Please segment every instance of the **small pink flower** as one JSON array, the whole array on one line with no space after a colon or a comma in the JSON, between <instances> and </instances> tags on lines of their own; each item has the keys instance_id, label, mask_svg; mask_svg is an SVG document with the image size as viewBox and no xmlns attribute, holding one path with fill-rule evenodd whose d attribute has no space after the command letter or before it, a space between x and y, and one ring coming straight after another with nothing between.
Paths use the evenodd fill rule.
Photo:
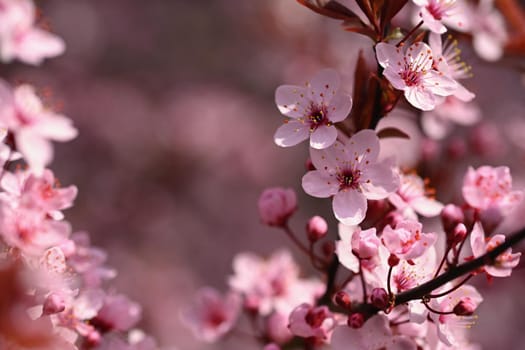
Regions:
<instances>
[{"instance_id":1,"label":"small pink flower","mask_svg":"<svg viewBox=\"0 0 525 350\"><path fill-rule=\"evenodd\" d=\"M504 215L511 211L523 198L523 191L512 191L512 179L509 168L504 166L498 167L482 166L475 170L470 166L464 178L462 192L466 202L472 207L479 210L486 210L490 208L498 208Z\"/></svg>"},{"instance_id":2,"label":"small pink flower","mask_svg":"<svg viewBox=\"0 0 525 350\"><path fill-rule=\"evenodd\" d=\"M446 32L448 30L443 23L452 23L454 27L459 28L463 27L468 19L466 15L463 13L462 9L459 5L461 0L458 1L454 0L413 0L414 4L420 7L419 15L426 25L432 32L441 34Z\"/></svg>"},{"instance_id":3,"label":"small pink flower","mask_svg":"<svg viewBox=\"0 0 525 350\"><path fill-rule=\"evenodd\" d=\"M381 243L376 234L376 228L371 228L363 231L359 226L348 226L341 224L339 226L339 235L342 240L336 241L336 253L341 264L350 270L357 273L359 270L359 258L364 259L370 259L377 255L379 246Z\"/></svg>"},{"instance_id":4,"label":"small pink flower","mask_svg":"<svg viewBox=\"0 0 525 350\"><path fill-rule=\"evenodd\" d=\"M260 217L262 222L270 226L281 226L285 224L290 216L297 210L297 202L296 195L293 189L286 189L277 187L279 188L269 188L264 191L259 198L258 205Z\"/></svg>"},{"instance_id":5,"label":"small pink flower","mask_svg":"<svg viewBox=\"0 0 525 350\"><path fill-rule=\"evenodd\" d=\"M302 184L304 191L314 197L323 198L333 196L333 210L337 219L345 225L358 225L365 217L367 206L367 199L377 200L386 198L389 194L396 190L399 184L399 179L389 161L378 161L379 149L379 140L373 130L362 130L351 137L345 145L337 141L334 145L327 149L323 150L310 149L311 158L316 170L308 172L302 179Z\"/></svg>"},{"instance_id":6,"label":"small pink flower","mask_svg":"<svg viewBox=\"0 0 525 350\"><path fill-rule=\"evenodd\" d=\"M207 342L214 342L231 330L237 320L241 305L239 296L233 293L229 293L224 297L214 289L210 288L204 288L198 291L193 304L185 308L181 314L181 318L185 325L191 329L196 337Z\"/></svg>"},{"instance_id":7,"label":"small pink flower","mask_svg":"<svg viewBox=\"0 0 525 350\"><path fill-rule=\"evenodd\" d=\"M352 106L352 98L339 90L340 78L337 72L331 69L326 69L321 71L309 82L304 86L283 85L277 88L275 95L275 101L281 113L289 118L276 132L274 138L276 144L283 147L293 146L310 137L310 147L318 149L325 149L334 143L337 137L337 130L333 124L344 120L348 115Z\"/></svg>"},{"instance_id":8,"label":"small pink flower","mask_svg":"<svg viewBox=\"0 0 525 350\"><path fill-rule=\"evenodd\" d=\"M92 323L96 322L99 324L104 325L105 329L123 331L127 331L139 321L141 317L141 309L140 305L130 300L127 296L120 294L116 295L107 295L104 300L104 304L100 310Z\"/></svg>"},{"instance_id":9,"label":"small pink flower","mask_svg":"<svg viewBox=\"0 0 525 350\"><path fill-rule=\"evenodd\" d=\"M503 56L505 44L507 43L509 36L506 28L504 16L494 7L494 0L481 0L476 7L471 8L469 15L473 18L471 32L473 39L472 43L474 49L479 56L485 60L490 61L497 61Z\"/></svg>"},{"instance_id":10,"label":"small pink flower","mask_svg":"<svg viewBox=\"0 0 525 350\"><path fill-rule=\"evenodd\" d=\"M418 109L425 110L431 110L437 105L436 96L446 96L454 94L457 89L457 83L451 78L433 68L433 53L430 47L424 43L416 42L406 49L405 53L399 48L394 45L381 42L376 45L376 55L379 63L384 69L383 74L387 78L394 88L404 91L404 95L408 102Z\"/></svg>"},{"instance_id":11,"label":"small pink flower","mask_svg":"<svg viewBox=\"0 0 525 350\"><path fill-rule=\"evenodd\" d=\"M289 327L291 332L295 335L306 338L313 337L322 340L326 340L329 334L336 325L336 321L333 315L326 306L314 307L308 304L304 303L293 310L289 319Z\"/></svg>"},{"instance_id":12,"label":"small pink flower","mask_svg":"<svg viewBox=\"0 0 525 350\"><path fill-rule=\"evenodd\" d=\"M402 174L400 177L400 185L399 189L388 197L389 201L408 218L417 219L416 213L426 217L431 217L439 215L444 205L433 198L427 195L431 192L427 188L425 181L415 174Z\"/></svg>"},{"instance_id":13,"label":"small pink flower","mask_svg":"<svg viewBox=\"0 0 525 350\"><path fill-rule=\"evenodd\" d=\"M483 228L480 222L476 222L471 233L470 241L472 250L474 257L479 257L490 251L505 242L505 236L501 234L496 234L490 238L486 238ZM488 275L495 277L507 277L511 275L512 269L519 264L521 253L519 252L513 254L511 247L496 258L493 265L485 265L484 269Z\"/></svg>"},{"instance_id":14,"label":"small pink flower","mask_svg":"<svg viewBox=\"0 0 525 350\"><path fill-rule=\"evenodd\" d=\"M65 44L62 39L54 35L35 26L36 8L31 0L0 0L0 59L4 62L9 62L16 58L26 63L34 65L39 65L46 58L58 56L64 52L65 48Z\"/></svg>"},{"instance_id":15,"label":"small pink flower","mask_svg":"<svg viewBox=\"0 0 525 350\"><path fill-rule=\"evenodd\" d=\"M41 173L46 165L51 162L53 155L53 149L50 140L62 142L69 141L76 137L77 131L71 124L71 120L64 116L53 112L45 107L32 86L28 85L21 85L17 87L13 91L4 83L0 81L0 97L3 101L3 105L0 108L0 125L6 128L14 135L16 148L22 155L31 168L37 173Z\"/></svg>"},{"instance_id":16,"label":"small pink flower","mask_svg":"<svg viewBox=\"0 0 525 350\"><path fill-rule=\"evenodd\" d=\"M382 240L384 244L391 253L402 259L408 260L417 258L423 255L426 251L431 246L436 242L437 238L436 233L422 233L422 224L416 221L408 220L397 223L394 230L389 224L383 229Z\"/></svg>"}]
</instances>

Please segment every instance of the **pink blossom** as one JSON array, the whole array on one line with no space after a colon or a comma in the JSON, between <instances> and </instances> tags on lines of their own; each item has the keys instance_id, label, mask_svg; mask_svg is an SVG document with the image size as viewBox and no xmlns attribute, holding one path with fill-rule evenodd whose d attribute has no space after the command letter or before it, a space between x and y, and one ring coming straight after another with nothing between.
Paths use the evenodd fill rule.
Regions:
<instances>
[{"instance_id":1,"label":"pink blossom","mask_svg":"<svg viewBox=\"0 0 525 350\"><path fill-rule=\"evenodd\" d=\"M103 306L99 311L95 319L97 323L104 325L104 328L112 330L113 329L121 331L127 331L139 321L141 316L141 309L140 305L130 300L127 296L120 294L116 295L108 295L105 297Z\"/></svg>"},{"instance_id":2,"label":"pink blossom","mask_svg":"<svg viewBox=\"0 0 525 350\"><path fill-rule=\"evenodd\" d=\"M479 257L490 251L505 242L505 236L501 234L496 234L490 238L486 238L483 228L480 222L476 222L473 227L470 238L471 247L474 257ZM493 265L485 265L484 269L488 275L495 277L507 277L511 275L512 269L519 264L521 254L520 252L512 254L512 248L509 248L495 259Z\"/></svg>"},{"instance_id":3,"label":"pink blossom","mask_svg":"<svg viewBox=\"0 0 525 350\"><path fill-rule=\"evenodd\" d=\"M420 257L424 254L426 250L436 242L438 236L434 233L422 233L422 224L416 221L410 220L406 220L396 224L394 229L389 224L384 228L382 236L382 241L389 251L402 259L408 260Z\"/></svg>"},{"instance_id":4,"label":"pink blossom","mask_svg":"<svg viewBox=\"0 0 525 350\"><path fill-rule=\"evenodd\" d=\"M307 229L306 227L308 237L311 242L315 242L327 235L328 225L325 219L320 216L314 216L310 218L307 224Z\"/></svg>"},{"instance_id":5,"label":"pink blossom","mask_svg":"<svg viewBox=\"0 0 525 350\"><path fill-rule=\"evenodd\" d=\"M64 116L53 112L45 107L32 86L28 85L21 85L17 87L13 91L4 83L0 81L0 98L3 102L0 106L0 125L8 129L13 135L15 139L16 148L35 172L41 173L46 165L51 162L53 155L53 150L50 140L62 142L69 141L76 137L77 131L71 124L71 120Z\"/></svg>"},{"instance_id":6,"label":"pink blossom","mask_svg":"<svg viewBox=\"0 0 525 350\"><path fill-rule=\"evenodd\" d=\"M384 315L375 315L365 322L363 326L358 329L354 329L347 326L339 326L335 328L331 340L331 347L335 350L375 350L379 349L392 350L417 350L416 343L404 335L394 335L389 325L388 318Z\"/></svg>"},{"instance_id":7,"label":"pink blossom","mask_svg":"<svg viewBox=\"0 0 525 350\"><path fill-rule=\"evenodd\" d=\"M432 32L441 34L447 31L447 29L443 23L452 23L454 27L459 28L463 27L468 18L460 6L461 0L458 1L454 0L413 0L414 4L420 7L419 15L425 24Z\"/></svg>"},{"instance_id":8,"label":"pink blossom","mask_svg":"<svg viewBox=\"0 0 525 350\"><path fill-rule=\"evenodd\" d=\"M26 63L34 65L39 65L46 58L58 56L64 52L65 48L65 44L63 40L55 35L41 29L35 26L35 22L36 10L32 0L0 0L0 59L4 62L9 62L16 58Z\"/></svg>"},{"instance_id":9,"label":"pink blossom","mask_svg":"<svg viewBox=\"0 0 525 350\"><path fill-rule=\"evenodd\" d=\"M328 149L322 150L310 149L311 160L317 170L311 171L302 177L302 185L305 192L315 197L323 198L334 196L332 204L334 213L337 219L345 225L358 225L365 217L367 206L367 199L377 200L385 198L398 188L399 178L392 168L390 161L378 161L379 141L374 131L370 130L363 130L353 135L345 145L338 141Z\"/></svg>"},{"instance_id":10,"label":"pink blossom","mask_svg":"<svg viewBox=\"0 0 525 350\"><path fill-rule=\"evenodd\" d=\"M239 296L234 293L228 293L225 297L221 296L219 292L211 288L203 288L197 292L193 304L186 307L181 313L181 318L185 325L191 329L196 337L207 342L214 342L231 330L237 320L241 305Z\"/></svg>"},{"instance_id":11,"label":"pink blossom","mask_svg":"<svg viewBox=\"0 0 525 350\"><path fill-rule=\"evenodd\" d=\"M470 166L464 178L462 191L465 201L472 207L479 210L486 210L490 208L498 208L503 214L507 214L512 209L523 199L523 191L512 190L512 179L509 168L502 166L498 167L482 166L475 170Z\"/></svg>"},{"instance_id":12,"label":"pink blossom","mask_svg":"<svg viewBox=\"0 0 525 350\"><path fill-rule=\"evenodd\" d=\"M402 49L390 44L381 42L376 45L376 55L379 63L384 69L383 74L387 78L394 88L404 91L404 95L408 102L418 109L425 110L432 110L438 102L436 96L446 96L454 94L457 89L457 84L454 80L443 73L433 69L433 53L431 48L424 43L418 42L412 44L403 54Z\"/></svg>"},{"instance_id":13,"label":"pink blossom","mask_svg":"<svg viewBox=\"0 0 525 350\"><path fill-rule=\"evenodd\" d=\"M377 255L379 246L381 243L376 234L376 229L372 228L364 230L357 226L348 226L341 224L339 226L339 234L341 240L336 242L336 253L341 264L353 272L359 272L359 258L364 259L369 259Z\"/></svg>"},{"instance_id":14,"label":"pink blossom","mask_svg":"<svg viewBox=\"0 0 525 350\"><path fill-rule=\"evenodd\" d=\"M289 326L290 330L294 335L306 338L314 337L321 340L325 340L328 338L328 334L332 331L336 324L335 318L326 306L314 307L308 304L304 303L293 310L291 314L290 313Z\"/></svg>"},{"instance_id":15,"label":"pink blossom","mask_svg":"<svg viewBox=\"0 0 525 350\"><path fill-rule=\"evenodd\" d=\"M277 88L275 95L275 101L281 113L290 119L285 120L285 124L280 127L275 134L274 139L276 144L283 147L293 146L310 137L310 146L317 149L325 149L334 143L337 137L337 130L333 124L344 120L348 115L352 106L352 98L339 90L340 84L340 78L337 72L331 69L325 69L316 74L313 79L304 86L284 85Z\"/></svg>"},{"instance_id":16,"label":"pink blossom","mask_svg":"<svg viewBox=\"0 0 525 350\"><path fill-rule=\"evenodd\" d=\"M286 189L278 187L276 188L266 188L259 198L258 205L260 217L262 222L270 226L281 226L285 224L290 216L297 210L297 200L296 195L293 189Z\"/></svg>"},{"instance_id":17,"label":"pink blossom","mask_svg":"<svg viewBox=\"0 0 525 350\"><path fill-rule=\"evenodd\" d=\"M399 189L388 197L389 201L408 218L417 219L416 213L426 217L431 217L439 215L444 205L431 197L432 193L427 187L425 181L415 174L401 174L400 179L400 184Z\"/></svg>"},{"instance_id":18,"label":"pink blossom","mask_svg":"<svg viewBox=\"0 0 525 350\"><path fill-rule=\"evenodd\" d=\"M471 31L473 38L472 42L474 50L482 58L488 61L495 61L500 59L504 53L504 48L509 36L505 24L505 20L501 13L495 8L493 0L481 0L476 7L471 7L469 15L472 17L472 26Z\"/></svg>"}]
</instances>

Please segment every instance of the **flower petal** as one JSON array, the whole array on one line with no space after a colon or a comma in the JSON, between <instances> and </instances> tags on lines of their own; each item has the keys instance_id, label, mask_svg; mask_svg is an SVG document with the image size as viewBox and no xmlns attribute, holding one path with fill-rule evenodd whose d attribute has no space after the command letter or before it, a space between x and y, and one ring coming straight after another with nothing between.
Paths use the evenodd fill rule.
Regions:
<instances>
[{"instance_id":1,"label":"flower petal","mask_svg":"<svg viewBox=\"0 0 525 350\"><path fill-rule=\"evenodd\" d=\"M294 146L308 138L310 134L308 126L301 122L296 120L288 120L285 124L279 127L274 135L274 142L279 146L283 147L287 147Z\"/></svg>"},{"instance_id":2,"label":"flower petal","mask_svg":"<svg viewBox=\"0 0 525 350\"><path fill-rule=\"evenodd\" d=\"M377 44L375 48L376 52L376 56L379 63L383 68L390 67L388 66L394 67L398 67L398 63L403 63L403 54L400 48L399 48L394 45L382 42Z\"/></svg>"},{"instance_id":3,"label":"flower petal","mask_svg":"<svg viewBox=\"0 0 525 350\"><path fill-rule=\"evenodd\" d=\"M351 110L352 106L352 99L349 95L342 93L338 92L332 99L328 108L327 114L328 119L332 122L338 122L342 121L347 118Z\"/></svg>"},{"instance_id":4,"label":"flower petal","mask_svg":"<svg viewBox=\"0 0 525 350\"><path fill-rule=\"evenodd\" d=\"M360 223L364 220L367 208L367 202L365 196L360 192L356 190L343 190L335 194L332 205L335 216L341 222L346 225L356 225Z\"/></svg>"},{"instance_id":5,"label":"flower petal","mask_svg":"<svg viewBox=\"0 0 525 350\"><path fill-rule=\"evenodd\" d=\"M384 161L386 162L371 165L363 169L362 177L362 181L360 180L361 189L363 190L364 196L369 199L376 200L385 198L398 189L399 185L399 177L396 172L392 170L392 165L390 161Z\"/></svg>"},{"instance_id":6,"label":"flower petal","mask_svg":"<svg viewBox=\"0 0 525 350\"><path fill-rule=\"evenodd\" d=\"M305 192L310 195L315 197L322 198L326 198L331 196L337 193L339 189L339 184L335 177L319 170L314 170L316 171L311 171L305 174L302 179L302 186Z\"/></svg>"},{"instance_id":7,"label":"flower petal","mask_svg":"<svg viewBox=\"0 0 525 350\"><path fill-rule=\"evenodd\" d=\"M316 130L311 133L310 140L310 147L317 149L324 149L332 145L336 141L337 137L337 129L333 126L320 125Z\"/></svg>"},{"instance_id":8,"label":"flower petal","mask_svg":"<svg viewBox=\"0 0 525 350\"><path fill-rule=\"evenodd\" d=\"M311 80L309 85L308 94L307 96L318 104L322 104L329 105L332 99L336 94L340 86L340 77L338 72L333 69L323 69L316 74Z\"/></svg>"},{"instance_id":9,"label":"flower petal","mask_svg":"<svg viewBox=\"0 0 525 350\"><path fill-rule=\"evenodd\" d=\"M275 96L275 101L277 106L279 110L282 114L291 118L298 118L305 117L307 113L307 108L309 108L311 101L307 96L307 89L299 86L289 85L281 85L276 89Z\"/></svg>"}]
</instances>

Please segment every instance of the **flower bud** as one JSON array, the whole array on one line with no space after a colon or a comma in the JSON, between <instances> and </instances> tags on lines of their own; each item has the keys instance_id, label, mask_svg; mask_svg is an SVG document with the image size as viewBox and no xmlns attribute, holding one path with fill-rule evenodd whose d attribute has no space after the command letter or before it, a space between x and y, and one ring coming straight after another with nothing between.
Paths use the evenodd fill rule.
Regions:
<instances>
[{"instance_id":1,"label":"flower bud","mask_svg":"<svg viewBox=\"0 0 525 350\"><path fill-rule=\"evenodd\" d=\"M334 301L336 305L349 310L351 309L351 302L349 294L343 291L339 291L335 294L334 299Z\"/></svg>"},{"instance_id":2,"label":"flower bud","mask_svg":"<svg viewBox=\"0 0 525 350\"><path fill-rule=\"evenodd\" d=\"M400 259L395 254L391 254L388 259L388 265L391 267L397 266L399 263Z\"/></svg>"},{"instance_id":3,"label":"flower bud","mask_svg":"<svg viewBox=\"0 0 525 350\"><path fill-rule=\"evenodd\" d=\"M58 294L54 293L51 293L45 300L43 306L43 315L50 315L54 314L59 313L65 310L65 302L63 298L63 297Z\"/></svg>"},{"instance_id":4,"label":"flower bud","mask_svg":"<svg viewBox=\"0 0 525 350\"><path fill-rule=\"evenodd\" d=\"M447 234L452 232L457 225L464 222L464 216L463 212L461 208L457 206L452 204L447 204L443 209L441 213L441 218L444 229Z\"/></svg>"},{"instance_id":5,"label":"flower bud","mask_svg":"<svg viewBox=\"0 0 525 350\"><path fill-rule=\"evenodd\" d=\"M363 314L359 313L354 313L349 316L347 323L348 326L355 329L361 328L363 325L365 320Z\"/></svg>"},{"instance_id":6,"label":"flower bud","mask_svg":"<svg viewBox=\"0 0 525 350\"><path fill-rule=\"evenodd\" d=\"M453 309L454 314L458 315L459 316L469 316L473 314L476 308L476 306L474 302L468 297L463 297Z\"/></svg>"},{"instance_id":7,"label":"flower bud","mask_svg":"<svg viewBox=\"0 0 525 350\"><path fill-rule=\"evenodd\" d=\"M383 288L374 288L372 291L370 298L371 302L372 305L381 310L382 310L386 309L389 304L389 297L387 291Z\"/></svg>"},{"instance_id":8,"label":"flower bud","mask_svg":"<svg viewBox=\"0 0 525 350\"><path fill-rule=\"evenodd\" d=\"M313 217L308 220L307 227L306 226L308 238L312 244L325 236L328 230L328 226L326 222L323 217L317 216Z\"/></svg>"},{"instance_id":9,"label":"flower bud","mask_svg":"<svg viewBox=\"0 0 525 350\"><path fill-rule=\"evenodd\" d=\"M504 217L500 209L496 207L490 207L484 210L479 213L479 217L486 235L491 235L498 225L503 221Z\"/></svg>"},{"instance_id":10,"label":"flower bud","mask_svg":"<svg viewBox=\"0 0 525 350\"><path fill-rule=\"evenodd\" d=\"M290 216L294 213L297 208L297 201L295 192L291 189L277 188L269 188L264 190L259 199L258 204L259 212L261 220L264 224L271 226L281 226L285 225Z\"/></svg>"},{"instance_id":11,"label":"flower bud","mask_svg":"<svg viewBox=\"0 0 525 350\"><path fill-rule=\"evenodd\" d=\"M448 239L448 243L451 245L455 245L460 243L465 239L467 235L467 231L466 227L463 223L459 223L454 229L451 235L449 235Z\"/></svg>"}]
</instances>

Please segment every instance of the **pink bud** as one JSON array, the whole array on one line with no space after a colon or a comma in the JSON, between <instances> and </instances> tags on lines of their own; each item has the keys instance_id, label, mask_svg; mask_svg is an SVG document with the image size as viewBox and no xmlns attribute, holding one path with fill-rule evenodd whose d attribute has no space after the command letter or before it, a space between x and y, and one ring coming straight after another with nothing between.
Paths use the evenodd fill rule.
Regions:
<instances>
[{"instance_id":1,"label":"pink bud","mask_svg":"<svg viewBox=\"0 0 525 350\"><path fill-rule=\"evenodd\" d=\"M452 232L459 223L463 223L464 219L464 214L461 208L457 206L452 204L447 204L443 209L441 213L441 218L444 229L447 233Z\"/></svg>"},{"instance_id":2,"label":"pink bud","mask_svg":"<svg viewBox=\"0 0 525 350\"><path fill-rule=\"evenodd\" d=\"M101 341L101 336L99 332L95 330L93 330L88 333L88 335L87 333L86 340L90 347L95 347L99 345Z\"/></svg>"},{"instance_id":3,"label":"pink bud","mask_svg":"<svg viewBox=\"0 0 525 350\"><path fill-rule=\"evenodd\" d=\"M459 223L454 229L452 235L450 235L449 240L449 244L452 245L458 244L462 242L465 238L467 235L467 231L466 227L463 223Z\"/></svg>"},{"instance_id":4,"label":"pink bud","mask_svg":"<svg viewBox=\"0 0 525 350\"><path fill-rule=\"evenodd\" d=\"M473 314L476 308L476 304L472 301L472 299L468 297L463 297L459 302L454 308L453 310L454 314L455 314L459 316L469 316Z\"/></svg>"},{"instance_id":5,"label":"pink bud","mask_svg":"<svg viewBox=\"0 0 525 350\"><path fill-rule=\"evenodd\" d=\"M323 217L317 216L313 216L315 217L310 218L307 224L307 232L308 238L312 243L317 241L325 236L328 230L328 226L326 222Z\"/></svg>"},{"instance_id":6,"label":"pink bud","mask_svg":"<svg viewBox=\"0 0 525 350\"><path fill-rule=\"evenodd\" d=\"M51 293L46 299L44 302L43 307L43 315L50 315L54 314L59 313L65 310L65 302L62 296L59 296L61 295L55 293Z\"/></svg>"},{"instance_id":7,"label":"pink bud","mask_svg":"<svg viewBox=\"0 0 525 350\"><path fill-rule=\"evenodd\" d=\"M372 291L370 298L371 302L372 305L381 310L382 310L386 309L389 304L389 297L387 291L383 288L374 288Z\"/></svg>"},{"instance_id":8,"label":"pink bud","mask_svg":"<svg viewBox=\"0 0 525 350\"><path fill-rule=\"evenodd\" d=\"M388 265L391 267L397 266L399 263L400 259L395 254L391 254L388 259Z\"/></svg>"},{"instance_id":9,"label":"pink bud","mask_svg":"<svg viewBox=\"0 0 525 350\"><path fill-rule=\"evenodd\" d=\"M498 225L503 221L504 217L501 211L498 207L490 207L481 211L479 214L479 218L483 226L484 231L486 235L491 235Z\"/></svg>"},{"instance_id":10,"label":"pink bud","mask_svg":"<svg viewBox=\"0 0 525 350\"><path fill-rule=\"evenodd\" d=\"M281 226L285 225L290 216L294 213L297 208L297 201L295 192L291 189L277 188L269 188L264 190L259 199L258 204L259 212L262 222L270 226Z\"/></svg>"},{"instance_id":11,"label":"pink bud","mask_svg":"<svg viewBox=\"0 0 525 350\"><path fill-rule=\"evenodd\" d=\"M359 313L353 313L353 314L349 316L347 323L349 327L357 329L362 327L364 323L365 320L363 314Z\"/></svg>"},{"instance_id":12,"label":"pink bud","mask_svg":"<svg viewBox=\"0 0 525 350\"><path fill-rule=\"evenodd\" d=\"M349 294L343 291L340 291L335 294L334 299L335 304L343 308L350 310L351 308L351 302Z\"/></svg>"}]
</instances>

